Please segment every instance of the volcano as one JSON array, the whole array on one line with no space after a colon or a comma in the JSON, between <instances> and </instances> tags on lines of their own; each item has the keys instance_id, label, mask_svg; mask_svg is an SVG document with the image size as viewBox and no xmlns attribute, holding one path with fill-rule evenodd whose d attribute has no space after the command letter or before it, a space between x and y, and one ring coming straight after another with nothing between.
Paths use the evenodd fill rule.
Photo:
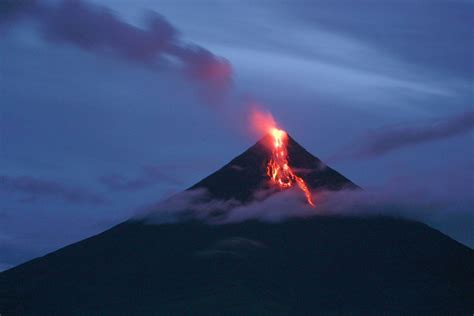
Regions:
<instances>
[{"instance_id":1,"label":"volcano","mask_svg":"<svg viewBox=\"0 0 474 316\"><path fill-rule=\"evenodd\" d=\"M212 199L228 200L233 199L243 202L254 200L256 192L269 190L273 190L268 180L267 169L268 162L271 154L268 144L272 142L272 136L268 134L254 145L220 169L192 186L187 190L202 189L206 189L209 193ZM359 189L361 188L339 173L323 163L322 161L310 153L288 135L287 147L289 164L293 167L304 180L311 190L330 190L335 191L345 189Z\"/></svg>"},{"instance_id":2,"label":"volcano","mask_svg":"<svg viewBox=\"0 0 474 316\"><path fill-rule=\"evenodd\" d=\"M270 223L253 220L237 223L214 225L195 220L168 224L152 225L143 220L129 220L99 234L13 268L0 274L0 314L5 315L281 315L365 315L369 314L400 315L410 314L437 315L470 315L474 310L474 251L424 224L406 220L386 217L352 217L314 216L309 218ZM211 199L230 200L251 203L260 190L276 194L281 190L271 184L268 174L271 152L266 145L267 136L222 168L188 189L206 189ZM290 180L300 177L310 191L355 189L359 187L312 155L288 136L288 165L294 173Z\"/></svg>"}]
</instances>

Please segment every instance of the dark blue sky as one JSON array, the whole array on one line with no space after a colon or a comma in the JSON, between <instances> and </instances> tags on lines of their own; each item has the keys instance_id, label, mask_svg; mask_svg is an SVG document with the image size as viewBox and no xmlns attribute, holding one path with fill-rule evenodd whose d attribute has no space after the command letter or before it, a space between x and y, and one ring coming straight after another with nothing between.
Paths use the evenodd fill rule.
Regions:
<instances>
[{"instance_id":1,"label":"dark blue sky","mask_svg":"<svg viewBox=\"0 0 474 316\"><path fill-rule=\"evenodd\" d=\"M472 1L358 1L357 5L352 1L154 1L150 0L42 1L6 1L0 5L1 160L0 207L0 270L101 231L130 216L139 208L180 191L217 169L258 140L249 131L247 114L250 104L256 103L272 112L282 127L311 152L366 189L400 185L415 195L423 189L446 194L447 206L432 216L424 215L425 222L474 247L473 196L474 192L473 113L473 45L471 41L474 6Z\"/></svg>"}]
</instances>

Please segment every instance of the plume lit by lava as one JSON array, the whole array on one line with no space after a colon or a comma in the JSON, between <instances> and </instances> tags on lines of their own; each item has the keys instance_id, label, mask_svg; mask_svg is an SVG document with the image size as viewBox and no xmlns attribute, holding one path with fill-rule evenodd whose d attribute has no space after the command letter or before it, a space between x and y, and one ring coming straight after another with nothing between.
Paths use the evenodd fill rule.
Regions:
<instances>
[{"instance_id":1,"label":"plume lit by lava","mask_svg":"<svg viewBox=\"0 0 474 316\"><path fill-rule=\"evenodd\" d=\"M306 197L308 203L312 208L315 205L312 198L311 192L303 179L295 174L289 164L287 146L288 137L287 133L283 130L276 128L276 124L271 114L267 113L255 112L253 118L254 127L263 131L272 137L271 150L271 157L267 165L267 170L266 172L271 182L278 186L281 189L287 189L291 187L295 184L302 190Z\"/></svg>"}]
</instances>

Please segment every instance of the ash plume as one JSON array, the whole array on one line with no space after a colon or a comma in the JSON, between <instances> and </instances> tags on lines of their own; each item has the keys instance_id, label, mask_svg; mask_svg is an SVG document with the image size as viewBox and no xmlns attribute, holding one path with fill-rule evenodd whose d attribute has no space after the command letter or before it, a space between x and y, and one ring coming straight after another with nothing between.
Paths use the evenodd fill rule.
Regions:
<instances>
[{"instance_id":1,"label":"ash plume","mask_svg":"<svg viewBox=\"0 0 474 316\"><path fill-rule=\"evenodd\" d=\"M104 7L91 4L81 0L63 0L52 3L30 0L7 0L0 3L0 32L5 32L11 25L24 21L32 22L47 41L61 43L67 43L92 53L103 54L109 53L125 60L145 65L156 71L166 68L172 68L177 69L198 84L206 95L214 97L225 93L231 84L232 69L228 61L215 55L203 47L190 43L186 43L180 40L179 32L163 16L149 11L145 18L143 29L122 20L111 11Z\"/></svg>"}]
</instances>

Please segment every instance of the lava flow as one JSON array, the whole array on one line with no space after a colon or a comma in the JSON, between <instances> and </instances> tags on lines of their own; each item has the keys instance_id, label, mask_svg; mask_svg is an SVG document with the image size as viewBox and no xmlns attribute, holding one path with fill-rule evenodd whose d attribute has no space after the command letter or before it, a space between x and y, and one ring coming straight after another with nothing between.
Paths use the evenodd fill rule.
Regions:
<instances>
[{"instance_id":1,"label":"lava flow","mask_svg":"<svg viewBox=\"0 0 474 316\"><path fill-rule=\"evenodd\" d=\"M288 137L285 131L272 127L269 131L273 138L272 156L267 165L267 174L273 183L277 184L282 189L286 189L291 187L296 183L301 190L303 191L310 206L314 208L314 203L310 192L304 180L296 175L293 171L288 162L287 141Z\"/></svg>"}]
</instances>

